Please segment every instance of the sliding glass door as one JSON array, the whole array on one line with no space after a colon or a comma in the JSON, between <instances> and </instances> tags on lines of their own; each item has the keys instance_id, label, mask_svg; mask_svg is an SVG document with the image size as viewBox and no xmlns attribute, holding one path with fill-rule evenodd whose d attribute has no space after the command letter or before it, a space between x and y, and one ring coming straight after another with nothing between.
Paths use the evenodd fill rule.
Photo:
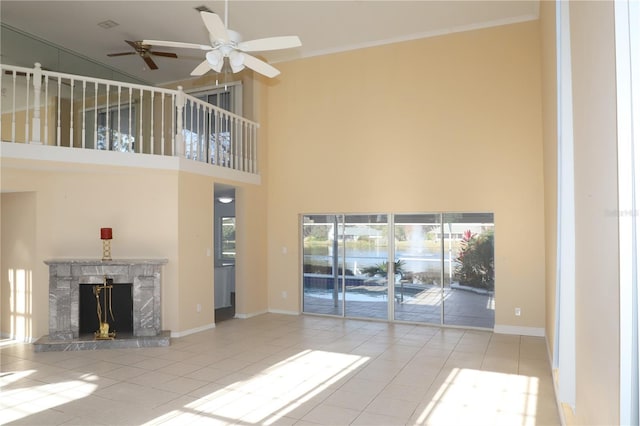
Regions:
<instances>
[{"instance_id":1,"label":"sliding glass door","mask_svg":"<svg viewBox=\"0 0 640 426\"><path fill-rule=\"evenodd\" d=\"M388 283L385 269L388 258L388 224L386 215L304 215L302 221L303 245L303 312L365 318L375 318L386 319L388 315Z\"/></svg>"},{"instance_id":2,"label":"sliding glass door","mask_svg":"<svg viewBox=\"0 0 640 426\"><path fill-rule=\"evenodd\" d=\"M340 230L344 228L344 216L338 215L309 215L302 217L303 258L303 311L309 313L324 314L344 316L344 294L343 290L344 278L342 267L344 260L343 240L340 236Z\"/></svg>"},{"instance_id":3,"label":"sliding glass door","mask_svg":"<svg viewBox=\"0 0 640 426\"><path fill-rule=\"evenodd\" d=\"M395 320L416 322L441 323L443 290L442 285L443 259L441 238L441 214L422 214L420 215L394 215L394 233L396 266L394 316Z\"/></svg>"},{"instance_id":4,"label":"sliding glass door","mask_svg":"<svg viewBox=\"0 0 640 426\"><path fill-rule=\"evenodd\" d=\"M443 215L443 240L445 259L444 265L445 269L443 291L443 324L493 328L495 315L494 288L494 231L493 214L479 213L448 213Z\"/></svg>"},{"instance_id":5,"label":"sliding glass door","mask_svg":"<svg viewBox=\"0 0 640 426\"><path fill-rule=\"evenodd\" d=\"M389 288L388 283L388 240L389 236L387 215L346 215L342 238L344 242L345 258L345 316L357 318L372 318L387 319L388 313Z\"/></svg>"},{"instance_id":6,"label":"sliding glass door","mask_svg":"<svg viewBox=\"0 0 640 426\"><path fill-rule=\"evenodd\" d=\"M494 226L492 213L427 213L423 214L311 215L302 216L303 274L303 312L357 318L389 319L399 321L491 328L494 324Z\"/></svg>"}]
</instances>

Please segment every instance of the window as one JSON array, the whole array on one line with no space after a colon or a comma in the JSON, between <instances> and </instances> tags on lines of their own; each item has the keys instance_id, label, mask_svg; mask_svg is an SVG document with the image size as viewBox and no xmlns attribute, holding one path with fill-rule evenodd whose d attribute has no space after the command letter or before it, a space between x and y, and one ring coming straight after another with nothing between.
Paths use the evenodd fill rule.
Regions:
<instances>
[{"instance_id":1,"label":"window","mask_svg":"<svg viewBox=\"0 0 640 426\"><path fill-rule=\"evenodd\" d=\"M86 124L86 128L87 146L101 150L107 150L123 152L134 152L136 139L135 135L137 131L136 122L136 106L132 104L118 107L118 105L96 109L87 109L85 114Z\"/></svg>"},{"instance_id":2,"label":"window","mask_svg":"<svg viewBox=\"0 0 640 426\"><path fill-rule=\"evenodd\" d=\"M97 112L97 139L98 149L125 152L134 152L135 134L135 109L134 105L130 107L126 106L120 108L104 109Z\"/></svg>"},{"instance_id":3,"label":"window","mask_svg":"<svg viewBox=\"0 0 640 426\"><path fill-rule=\"evenodd\" d=\"M229 166L231 159L232 125L229 120L219 116L212 117L208 112L192 107L188 104L185 110L185 141L186 145L185 154L186 158L195 159L206 158L208 152L210 164ZM189 94L209 104L213 105L237 115L242 115L242 87L241 82L226 85L222 88L210 88Z\"/></svg>"},{"instance_id":4,"label":"window","mask_svg":"<svg viewBox=\"0 0 640 426\"><path fill-rule=\"evenodd\" d=\"M236 253L235 230L236 232L235 217L221 217L221 238L220 242L221 246L219 251L221 259L223 263L231 261L235 261Z\"/></svg>"}]
</instances>

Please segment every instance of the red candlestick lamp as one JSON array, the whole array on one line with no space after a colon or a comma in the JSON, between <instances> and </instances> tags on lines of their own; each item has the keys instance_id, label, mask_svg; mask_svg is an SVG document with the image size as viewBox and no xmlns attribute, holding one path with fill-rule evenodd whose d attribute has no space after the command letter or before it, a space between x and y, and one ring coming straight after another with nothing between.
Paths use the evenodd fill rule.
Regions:
<instances>
[{"instance_id":1,"label":"red candlestick lamp","mask_svg":"<svg viewBox=\"0 0 640 426\"><path fill-rule=\"evenodd\" d=\"M112 238L112 228L100 228L100 237L103 243L103 256L102 261L108 261L112 260L111 257L111 253L110 242Z\"/></svg>"}]
</instances>

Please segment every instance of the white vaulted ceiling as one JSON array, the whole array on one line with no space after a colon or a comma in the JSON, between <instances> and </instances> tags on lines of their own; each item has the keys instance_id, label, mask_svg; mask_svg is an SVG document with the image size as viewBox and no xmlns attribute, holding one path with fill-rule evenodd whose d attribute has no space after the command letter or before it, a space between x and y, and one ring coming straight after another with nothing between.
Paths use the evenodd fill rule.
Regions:
<instances>
[{"instance_id":1,"label":"white vaulted ceiling","mask_svg":"<svg viewBox=\"0 0 640 426\"><path fill-rule=\"evenodd\" d=\"M298 35L302 41L302 47L280 51L266 52L259 56L272 63L437 35L536 19L538 15L538 1L517 0L513 1L371 1L367 0L347 1L247 1L231 0L229 4L229 27L241 33L245 40L282 35ZM195 7L203 5L224 17L224 1L20 1L2 0L0 4L0 18L3 24L84 56L142 80L155 84L189 78L189 73L203 58L203 52L199 51L158 47L154 50L174 52L180 59L154 57L159 70L149 70L138 56L107 57L107 53L124 52L131 49L124 40L154 39L209 44L208 35ZM44 64L44 59L32 57L29 50L7 49L0 62L31 67L36 60L48 68L56 70L56 63ZM98 23L111 20L119 24L115 27L103 30Z\"/></svg>"}]
</instances>

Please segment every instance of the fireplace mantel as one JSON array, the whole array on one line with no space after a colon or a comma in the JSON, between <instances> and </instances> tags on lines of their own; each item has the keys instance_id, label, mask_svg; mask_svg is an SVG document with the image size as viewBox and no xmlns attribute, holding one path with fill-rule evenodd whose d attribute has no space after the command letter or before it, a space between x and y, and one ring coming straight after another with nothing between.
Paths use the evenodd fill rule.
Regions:
<instances>
[{"instance_id":1,"label":"fireplace mantel","mask_svg":"<svg viewBox=\"0 0 640 426\"><path fill-rule=\"evenodd\" d=\"M43 262L49 266L49 340L67 341L79 338L79 286L85 284L102 284L105 276L113 280L113 285L132 283L133 299L133 335L137 337L158 336L162 333L161 326L161 276L162 266L167 263L168 259L117 259L106 261L91 259L53 259Z\"/></svg>"}]
</instances>

